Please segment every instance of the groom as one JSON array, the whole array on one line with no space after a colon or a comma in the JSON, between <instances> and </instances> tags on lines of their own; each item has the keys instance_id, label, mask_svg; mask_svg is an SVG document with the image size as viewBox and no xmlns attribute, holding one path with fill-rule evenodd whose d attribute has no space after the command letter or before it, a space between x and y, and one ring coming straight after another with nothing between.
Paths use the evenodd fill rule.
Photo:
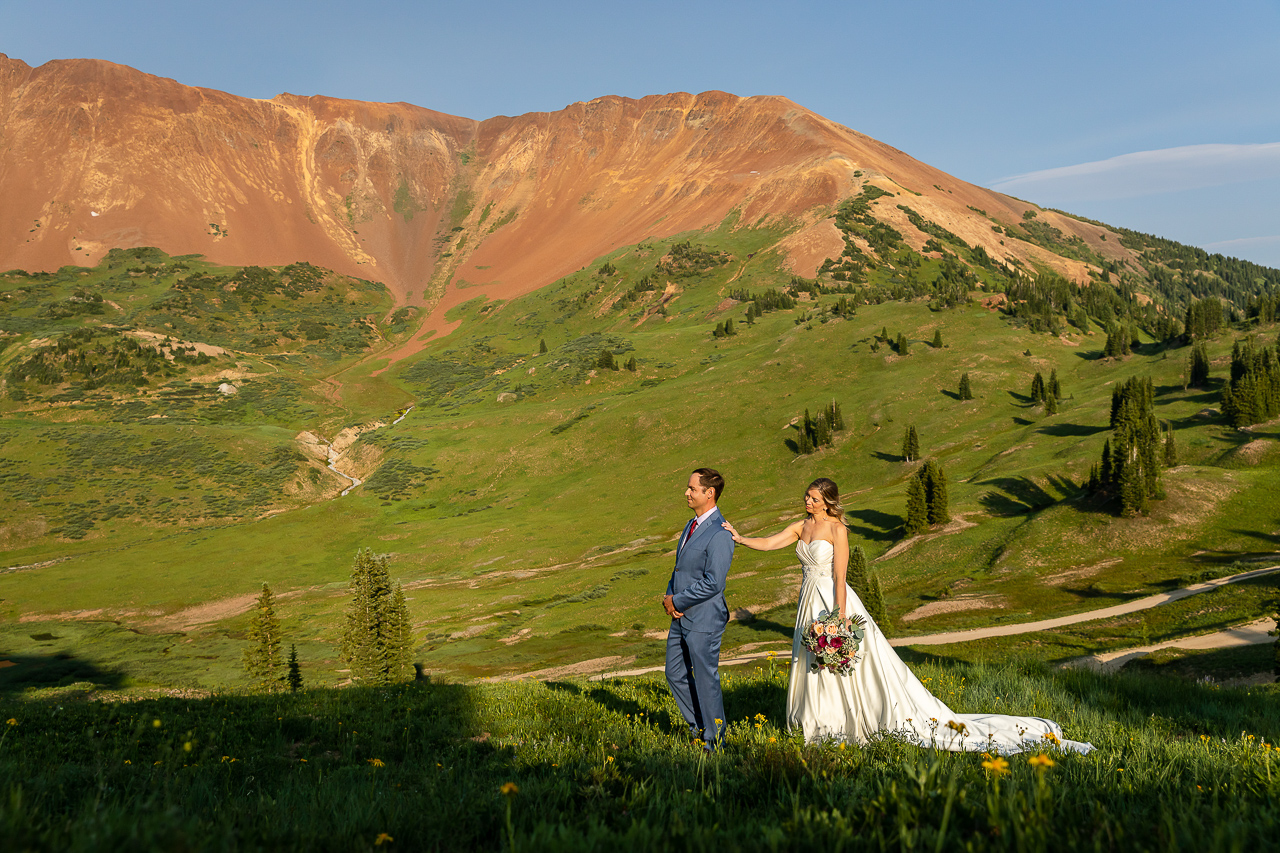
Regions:
<instances>
[{"instance_id":1,"label":"groom","mask_svg":"<svg viewBox=\"0 0 1280 853\"><path fill-rule=\"evenodd\" d=\"M724 478L713 469L699 468L691 474L685 494L686 500L695 517L685 528L678 543L675 567L662 604L672 619L667 641L666 676L677 704L694 737L704 739L707 749L714 749L720 742L725 717L718 670L720 646L728 615L724 592L734 546L732 535L721 526L723 518L716 505L724 487Z\"/></svg>"}]
</instances>

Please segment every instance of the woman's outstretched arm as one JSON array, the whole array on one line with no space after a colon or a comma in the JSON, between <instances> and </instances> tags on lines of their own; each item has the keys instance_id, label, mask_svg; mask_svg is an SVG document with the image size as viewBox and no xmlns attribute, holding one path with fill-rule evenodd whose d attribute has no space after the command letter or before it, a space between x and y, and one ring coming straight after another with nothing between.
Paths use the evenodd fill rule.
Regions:
<instances>
[{"instance_id":1,"label":"woman's outstretched arm","mask_svg":"<svg viewBox=\"0 0 1280 853\"><path fill-rule=\"evenodd\" d=\"M849 556L847 529L843 523L836 523L834 533L834 555L833 576L836 608L841 619L847 618L846 581Z\"/></svg>"},{"instance_id":2,"label":"woman's outstretched arm","mask_svg":"<svg viewBox=\"0 0 1280 853\"><path fill-rule=\"evenodd\" d=\"M768 537L743 537L736 530L733 525L726 521L722 523L723 527L730 532L734 542L755 550L765 551L778 550L799 540L803 520L795 522L780 532Z\"/></svg>"}]
</instances>

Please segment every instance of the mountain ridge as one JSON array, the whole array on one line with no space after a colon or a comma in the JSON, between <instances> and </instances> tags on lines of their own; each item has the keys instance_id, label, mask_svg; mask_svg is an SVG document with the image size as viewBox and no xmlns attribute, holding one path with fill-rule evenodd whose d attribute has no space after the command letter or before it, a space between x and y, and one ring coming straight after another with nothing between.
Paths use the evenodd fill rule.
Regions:
<instances>
[{"instance_id":1,"label":"mountain ridge","mask_svg":"<svg viewBox=\"0 0 1280 853\"><path fill-rule=\"evenodd\" d=\"M1089 265L991 230L1033 211L1109 259L1125 261L1129 253L1099 227L958 180L882 142L832 122L780 96L741 97L721 92L654 94L637 100L610 95L551 111L473 120L403 103L387 104L283 93L265 101L194 87L101 60L56 60L34 68L0 53L0 102L5 144L0 152L0 190L10 201L0 213L0 268L54 269L69 264L94 264L111 249L153 245L231 265L277 265L303 260L386 284L400 303L435 308L426 328L444 331L444 311L477 295L504 299L542 287L619 247L718 225L732 214L744 225L787 220L794 231L777 246L795 273L811 277L826 258L839 255L844 240L832 222L835 206L869 182L903 197L922 215L1004 262L1052 270L1080 283L1089 280ZM917 251L928 240L894 204L882 203L875 215L902 232Z\"/></svg>"}]
</instances>

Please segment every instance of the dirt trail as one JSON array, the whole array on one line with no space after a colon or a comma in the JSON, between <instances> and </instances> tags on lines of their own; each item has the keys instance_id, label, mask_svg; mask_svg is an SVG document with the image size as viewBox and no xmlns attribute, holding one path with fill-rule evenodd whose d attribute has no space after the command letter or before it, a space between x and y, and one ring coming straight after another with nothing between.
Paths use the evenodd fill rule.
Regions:
<instances>
[{"instance_id":1,"label":"dirt trail","mask_svg":"<svg viewBox=\"0 0 1280 853\"><path fill-rule=\"evenodd\" d=\"M1163 605L1224 586L1280 571L1280 564L1233 575L1146 597L1122 604L1058 618L954 632L890 639L891 646L939 645L1043 631L1078 623L1115 617ZM1094 667L1104 671L1113 671L1129 660L1160 648L1210 649L1271 641L1268 632L1274 626L1274 620L1268 618L1211 634L1173 640L1151 646L1113 651L1078 659L1072 663ZM779 650L750 652L721 660L721 667L751 662L780 654ZM627 677L663 671L663 665L637 669L599 673L593 680L617 677ZM775 645L790 645L790 641L778 640Z\"/></svg>"},{"instance_id":2,"label":"dirt trail","mask_svg":"<svg viewBox=\"0 0 1280 853\"><path fill-rule=\"evenodd\" d=\"M890 645L899 646L938 645L1050 630L1082 622L1110 618L1144 610L1176 601L1229 584L1267 575L1280 570L1278 565L1237 574L1175 590L1146 597L1110 607L1052 619L1005 625L962 631L892 639Z\"/></svg>"},{"instance_id":3,"label":"dirt trail","mask_svg":"<svg viewBox=\"0 0 1280 853\"><path fill-rule=\"evenodd\" d=\"M1203 650L1271 643L1273 639L1270 632L1275 629L1275 619L1263 618L1250 623L1214 633L1166 641L1150 645L1101 653L1076 659L1068 665L1081 666L1103 672L1116 672L1130 661L1161 649L1174 648L1193 650Z\"/></svg>"}]
</instances>

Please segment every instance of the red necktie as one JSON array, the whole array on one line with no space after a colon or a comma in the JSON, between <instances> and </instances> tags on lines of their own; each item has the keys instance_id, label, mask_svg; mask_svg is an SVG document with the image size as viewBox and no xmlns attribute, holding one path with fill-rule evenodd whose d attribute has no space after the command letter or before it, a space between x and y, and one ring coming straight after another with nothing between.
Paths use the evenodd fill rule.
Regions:
<instances>
[{"instance_id":1,"label":"red necktie","mask_svg":"<svg viewBox=\"0 0 1280 853\"><path fill-rule=\"evenodd\" d=\"M687 537L686 535L685 543L686 545L691 538L698 525L697 519L695 518L691 525Z\"/></svg>"}]
</instances>

